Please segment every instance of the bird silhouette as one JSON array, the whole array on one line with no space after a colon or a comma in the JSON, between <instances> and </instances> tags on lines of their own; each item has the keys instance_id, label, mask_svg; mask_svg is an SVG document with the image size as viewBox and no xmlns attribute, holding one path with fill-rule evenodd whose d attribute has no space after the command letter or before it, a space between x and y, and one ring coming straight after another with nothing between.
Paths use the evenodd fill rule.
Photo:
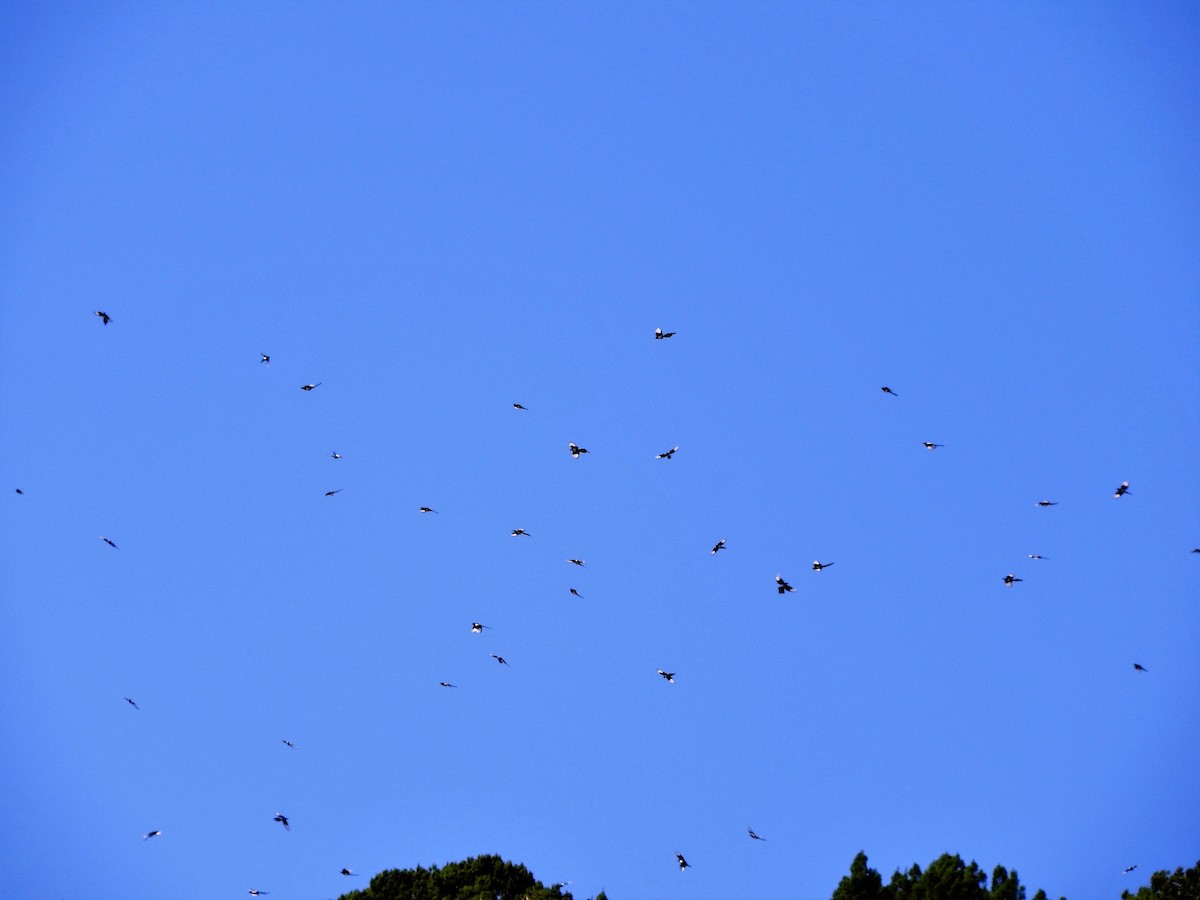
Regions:
<instances>
[{"instance_id":1,"label":"bird silhouette","mask_svg":"<svg viewBox=\"0 0 1200 900\"><path fill-rule=\"evenodd\" d=\"M756 840L767 840L756 833L753 829L748 827L748 833L751 839Z\"/></svg>"},{"instance_id":2,"label":"bird silhouette","mask_svg":"<svg viewBox=\"0 0 1200 900\"><path fill-rule=\"evenodd\" d=\"M721 539L714 545L710 552L710 555L716 555L720 551L726 549L726 539Z\"/></svg>"},{"instance_id":3,"label":"bird silhouette","mask_svg":"<svg viewBox=\"0 0 1200 900\"><path fill-rule=\"evenodd\" d=\"M678 451L679 447L677 446L667 451L657 454L655 458L658 459L669 459L673 458L674 453Z\"/></svg>"},{"instance_id":4,"label":"bird silhouette","mask_svg":"<svg viewBox=\"0 0 1200 900\"><path fill-rule=\"evenodd\" d=\"M157 830L153 830L143 835L142 838L144 840L161 835L161 831Z\"/></svg>"},{"instance_id":5,"label":"bird silhouette","mask_svg":"<svg viewBox=\"0 0 1200 900\"><path fill-rule=\"evenodd\" d=\"M519 410L526 410L528 409L519 403L513 403L512 405L514 409Z\"/></svg>"},{"instance_id":6,"label":"bird silhouette","mask_svg":"<svg viewBox=\"0 0 1200 900\"><path fill-rule=\"evenodd\" d=\"M935 449L944 447L944 445L931 442L923 442L924 448L931 451Z\"/></svg>"},{"instance_id":7,"label":"bird silhouette","mask_svg":"<svg viewBox=\"0 0 1200 900\"><path fill-rule=\"evenodd\" d=\"M572 564L582 567L586 565L585 561L581 559L568 559L567 561Z\"/></svg>"},{"instance_id":8,"label":"bird silhouette","mask_svg":"<svg viewBox=\"0 0 1200 900\"><path fill-rule=\"evenodd\" d=\"M580 447L571 441L569 444L569 450L572 457L578 459L581 454L586 454L589 452L587 449Z\"/></svg>"},{"instance_id":9,"label":"bird silhouette","mask_svg":"<svg viewBox=\"0 0 1200 900\"><path fill-rule=\"evenodd\" d=\"M332 451L330 456L334 459L342 459L343 457L341 454L336 451Z\"/></svg>"},{"instance_id":10,"label":"bird silhouette","mask_svg":"<svg viewBox=\"0 0 1200 900\"><path fill-rule=\"evenodd\" d=\"M674 336L677 332L665 332L660 328L656 328L655 333L655 339L658 340L666 339Z\"/></svg>"},{"instance_id":11,"label":"bird silhouette","mask_svg":"<svg viewBox=\"0 0 1200 900\"><path fill-rule=\"evenodd\" d=\"M358 873L354 873L347 868L342 868L339 873L345 876L354 876Z\"/></svg>"},{"instance_id":12,"label":"bird silhouette","mask_svg":"<svg viewBox=\"0 0 1200 900\"><path fill-rule=\"evenodd\" d=\"M491 658L495 659L499 664L504 665L508 665L507 661L502 657L498 655L494 654L490 654Z\"/></svg>"},{"instance_id":13,"label":"bird silhouette","mask_svg":"<svg viewBox=\"0 0 1200 900\"><path fill-rule=\"evenodd\" d=\"M782 595L787 592L792 592L796 590L781 577L783 576L777 575L775 579L778 593Z\"/></svg>"},{"instance_id":14,"label":"bird silhouette","mask_svg":"<svg viewBox=\"0 0 1200 900\"><path fill-rule=\"evenodd\" d=\"M822 563L818 561L814 561L811 568L815 571L820 571L824 568L834 565L834 563Z\"/></svg>"},{"instance_id":15,"label":"bird silhouette","mask_svg":"<svg viewBox=\"0 0 1200 900\"><path fill-rule=\"evenodd\" d=\"M445 682L439 682L440 686L448 688L456 688L457 686L451 683Z\"/></svg>"},{"instance_id":16,"label":"bird silhouette","mask_svg":"<svg viewBox=\"0 0 1200 900\"><path fill-rule=\"evenodd\" d=\"M683 871L690 867L689 864L681 853L677 852L676 851L675 855L677 859L680 870Z\"/></svg>"},{"instance_id":17,"label":"bird silhouette","mask_svg":"<svg viewBox=\"0 0 1200 900\"><path fill-rule=\"evenodd\" d=\"M140 707L132 698L125 696L127 697L122 698L128 703L136 710L140 711Z\"/></svg>"},{"instance_id":18,"label":"bird silhouette","mask_svg":"<svg viewBox=\"0 0 1200 900\"><path fill-rule=\"evenodd\" d=\"M583 597L574 587L569 588L569 592L573 595L581 599L585 599Z\"/></svg>"},{"instance_id":19,"label":"bird silhouette","mask_svg":"<svg viewBox=\"0 0 1200 900\"><path fill-rule=\"evenodd\" d=\"M899 397L897 396L899 395L890 388L891 387L884 386L881 389L884 393Z\"/></svg>"},{"instance_id":20,"label":"bird silhouette","mask_svg":"<svg viewBox=\"0 0 1200 900\"><path fill-rule=\"evenodd\" d=\"M324 496L329 497L336 495L336 494L341 492L345 489L335 489L337 490L332 490L325 492Z\"/></svg>"},{"instance_id":21,"label":"bird silhouette","mask_svg":"<svg viewBox=\"0 0 1200 900\"><path fill-rule=\"evenodd\" d=\"M676 673L672 672L667 672L661 668L656 671L662 677L669 683L673 684L675 683L674 678Z\"/></svg>"},{"instance_id":22,"label":"bird silhouette","mask_svg":"<svg viewBox=\"0 0 1200 900\"><path fill-rule=\"evenodd\" d=\"M430 513L441 514L436 510L427 506L419 507L419 513Z\"/></svg>"},{"instance_id":23,"label":"bird silhouette","mask_svg":"<svg viewBox=\"0 0 1200 900\"><path fill-rule=\"evenodd\" d=\"M1037 506L1042 507L1047 507L1055 505L1058 505L1057 501L1041 500L1037 502Z\"/></svg>"},{"instance_id":24,"label":"bird silhouette","mask_svg":"<svg viewBox=\"0 0 1200 900\"><path fill-rule=\"evenodd\" d=\"M473 622L471 626L471 631L474 633L481 633L485 629L489 629L492 627L477 622Z\"/></svg>"},{"instance_id":25,"label":"bird silhouette","mask_svg":"<svg viewBox=\"0 0 1200 900\"><path fill-rule=\"evenodd\" d=\"M525 529L521 528L516 528L511 531L511 536L531 536Z\"/></svg>"},{"instance_id":26,"label":"bird silhouette","mask_svg":"<svg viewBox=\"0 0 1200 900\"><path fill-rule=\"evenodd\" d=\"M290 831L290 827L289 822L287 817L282 814L277 812L273 818L273 822L274 821L281 823L286 830Z\"/></svg>"},{"instance_id":27,"label":"bird silhouette","mask_svg":"<svg viewBox=\"0 0 1200 900\"><path fill-rule=\"evenodd\" d=\"M249 889L248 892L251 896L260 896L269 894L269 892L263 891L256 889Z\"/></svg>"},{"instance_id":28,"label":"bird silhouette","mask_svg":"<svg viewBox=\"0 0 1200 900\"><path fill-rule=\"evenodd\" d=\"M271 358L269 355L260 353L260 364L270 364Z\"/></svg>"},{"instance_id":29,"label":"bird silhouette","mask_svg":"<svg viewBox=\"0 0 1200 900\"><path fill-rule=\"evenodd\" d=\"M1028 558L1032 560L1038 560L1049 559L1039 554L1028 554Z\"/></svg>"},{"instance_id":30,"label":"bird silhouette","mask_svg":"<svg viewBox=\"0 0 1200 900\"><path fill-rule=\"evenodd\" d=\"M285 739L281 739L281 742L291 749L295 749L295 745L289 740Z\"/></svg>"},{"instance_id":31,"label":"bird silhouette","mask_svg":"<svg viewBox=\"0 0 1200 900\"><path fill-rule=\"evenodd\" d=\"M1005 576L1003 580L1006 587L1010 587L1011 588L1014 583L1023 581L1023 579L1015 577L1014 575L1010 573Z\"/></svg>"},{"instance_id":32,"label":"bird silhouette","mask_svg":"<svg viewBox=\"0 0 1200 900\"><path fill-rule=\"evenodd\" d=\"M312 390L324 383L310 383L301 387L301 390L308 391L312 391Z\"/></svg>"},{"instance_id":33,"label":"bird silhouette","mask_svg":"<svg viewBox=\"0 0 1200 900\"><path fill-rule=\"evenodd\" d=\"M20 488L16 488L15 490L16 494L20 495L24 495L24 491ZM1196 551L1200 553L1200 550Z\"/></svg>"},{"instance_id":34,"label":"bird silhouette","mask_svg":"<svg viewBox=\"0 0 1200 900\"><path fill-rule=\"evenodd\" d=\"M1119 498L1129 492L1129 482L1125 480L1115 491L1114 498Z\"/></svg>"},{"instance_id":35,"label":"bird silhouette","mask_svg":"<svg viewBox=\"0 0 1200 900\"><path fill-rule=\"evenodd\" d=\"M1138 663L1133 663L1133 667L1136 671L1143 672L1149 672L1145 667Z\"/></svg>"},{"instance_id":36,"label":"bird silhouette","mask_svg":"<svg viewBox=\"0 0 1200 900\"><path fill-rule=\"evenodd\" d=\"M115 549L119 549L115 543L111 539L102 536L99 538L111 547Z\"/></svg>"},{"instance_id":37,"label":"bird silhouette","mask_svg":"<svg viewBox=\"0 0 1200 900\"><path fill-rule=\"evenodd\" d=\"M94 315L101 318L102 322L105 326L111 322L111 318L105 311L94 311Z\"/></svg>"},{"instance_id":38,"label":"bird silhouette","mask_svg":"<svg viewBox=\"0 0 1200 900\"><path fill-rule=\"evenodd\" d=\"M1128 874L1138 868L1138 864L1134 864L1123 869L1122 874Z\"/></svg>"}]
</instances>

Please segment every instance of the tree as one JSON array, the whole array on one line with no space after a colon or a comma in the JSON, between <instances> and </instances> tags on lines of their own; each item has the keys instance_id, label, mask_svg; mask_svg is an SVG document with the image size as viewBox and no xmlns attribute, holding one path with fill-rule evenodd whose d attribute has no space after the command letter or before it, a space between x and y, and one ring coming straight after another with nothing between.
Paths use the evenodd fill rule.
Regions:
<instances>
[{"instance_id":1,"label":"tree","mask_svg":"<svg viewBox=\"0 0 1200 900\"><path fill-rule=\"evenodd\" d=\"M1200 861L1186 871L1179 867L1172 874L1164 870L1157 871L1150 876L1150 885L1141 887L1135 894L1125 889L1121 895L1121 900L1200 900Z\"/></svg>"},{"instance_id":2,"label":"tree","mask_svg":"<svg viewBox=\"0 0 1200 900\"><path fill-rule=\"evenodd\" d=\"M525 866L508 862L496 855L486 855L438 866L386 870L374 876L366 889L351 891L338 900L573 900L573 895L556 885L548 887L537 881ZM608 900L602 891L594 900Z\"/></svg>"},{"instance_id":3,"label":"tree","mask_svg":"<svg viewBox=\"0 0 1200 900\"><path fill-rule=\"evenodd\" d=\"M990 886L986 873L973 861L967 864L957 855L945 854L937 859L924 871L915 863L907 872L896 871L885 887L878 872L868 867L865 853L860 852L851 863L850 874L842 879L831 900L1026 900L1026 893L1015 871L1010 872L1001 865L992 871ZM1044 891L1038 891L1033 900L1047 900Z\"/></svg>"},{"instance_id":4,"label":"tree","mask_svg":"<svg viewBox=\"0 0 1200 900\"><path fill-rule=\"evenodd\" d=\"M867 866L868 858L864 852L860 851L851 863L849 875L842 878L832 896L831 900L886 900L889 895L883 888L882 879L879 873Z\"/></svg>"}]
</instances>

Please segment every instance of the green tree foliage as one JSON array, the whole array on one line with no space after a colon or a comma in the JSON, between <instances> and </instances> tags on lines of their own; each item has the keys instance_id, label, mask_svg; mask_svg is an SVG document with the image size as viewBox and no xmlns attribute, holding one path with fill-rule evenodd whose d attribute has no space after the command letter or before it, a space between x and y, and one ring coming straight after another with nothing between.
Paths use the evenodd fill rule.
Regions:
<instances>
[{"instance_id":1,"label":"green tree foliage","mask_svg":"<svg viewBox=\"0 0 1200 900\"><path fill-rule=\"evenodd\" d=\"M345 894L338 900L573 900L572 894L556 886L548 887L537 881L525 866L508 862L496 855L486 855L438 866L386 870L374 876L367 888ZM602 891L594 900L608 900Z\"/></svg>"},{"instance_id":2,"label":"green tree foliage","mask_svg":"<svg viewBox=\"0 0 1200 900\"><path fill-rule=\"evenodd\" d=\"M1135 894L1127 890L1121 893L1122 900L1200 900L1200 860L1193 867L1187 870L1178 867L1173 874L1163 870L1157 871L1150 877L1150 885L1141 887Z\"/></svg>"},{"instance_id":3,"label":"green tree foliage","mask_svg":"<svg viewBox=\"0 0 1200 900\"><path fill-rule=\"evenodd\" d=\"M945 854L937 859L924 871L915 863L907 872L896 871L885 887L878 872L868 867L865 853L860 852L851 863L850 874L841 880L830 900L1026 900L1026 892L1015 871L1010 872L1000 865L992 871L990 884L986 873L974 862L967 864L958 856ZM1032 900L1047 900L1045 893L1039 890Z\"/></svg>"}]
</instances>

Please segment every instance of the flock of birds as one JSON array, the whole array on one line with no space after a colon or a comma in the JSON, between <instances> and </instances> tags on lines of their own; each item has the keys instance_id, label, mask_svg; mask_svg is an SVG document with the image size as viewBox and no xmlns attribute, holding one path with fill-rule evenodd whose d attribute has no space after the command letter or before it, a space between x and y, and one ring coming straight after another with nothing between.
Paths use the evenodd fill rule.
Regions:
<instances>
[{"instance_id":1,"label":"flock of birds","mask_svg":"<svg viewBox=\"0 0 1200 900\"><path fill-rule=\"evenodd\" d=\"M781 595L794 592L795 588L781 575L776 574L775 581L777 593ZM567 448L572 458L577 460L589 453L588 449L569 441ZM1119 499L1131 493L1129 481L1124 481L1114 490L1113 497ZM1008 589L1024 580L1011 572L1003 576L1003 583ZM671 460L679 450L678 445L655 455L657 460ZM272 819L290 832L290 822L286 815L277 811ZM681 852L675 852L676 860L681 873L692 867ZM654 340L665 340L675 336L676 332L655 328ZM659 668L656 673L670 684L675 684L676 673ZM709 555L714 556L728 548L723 537L712 546ZM818 572L833 566L834 562L813 560L812 570ZM480 634L491 627L480 622L471 622L470 629L471 633ZM106 326L114 320L106 311L97 310L93 313ZM928 452L942 449L944 444L923 440L922 445ZM511 530L511 537L532 537L526 529L519 527ZM1043 499L1036 502L1037 507L1046 508L1058 505L1058 501ZM311 392L321 386L322 382L301 384L300 390ZM747 827L749 838L754 841L766 841L752 827ZM162 832L156 829L142 835L143 841L161 836ZM422 514L438 514L438 510L428 506L420 506L417 511ZM881 392L897 399L900 395L889 386L882 386ZM119 549L117 543L109 537L101 536L100 540L113 549ZM490 653L498 665L507 666L508 662L500 654ZM251 887L247 892L252 896L263 896L270 892ZM586 566L585 559L571 558L567 562L578 567ZM140 710L139 704L127 695L123 699L135 710ZM265 365L271 364L271 355L260 353L260 362ZM1138 662L1133 662L1135 672L1145 673L1149 670ZM332 497L342 492L341 488L325 491L325 497ZM457 688L456 684L442 680L438 686L445 688ZM357 874L344 866L339 873L344 876L353 876ZM1048 558L1036 553L1027 555L1030 560L1043 560ZM514 410L527 411L520 402L511 404ZM570 587L568 592L579 598L583 598L576 588ZM283 744L294 750L295 746L290 740L282 739ZM343 456L335 450L330 456L337 461ZM1125 875L1137 868L1134 864L1124 870ZM17 494L24 495L22 488L15 488ZM1200 554L1200 546L1190 552Z\"/></svg>"}]
</instances>

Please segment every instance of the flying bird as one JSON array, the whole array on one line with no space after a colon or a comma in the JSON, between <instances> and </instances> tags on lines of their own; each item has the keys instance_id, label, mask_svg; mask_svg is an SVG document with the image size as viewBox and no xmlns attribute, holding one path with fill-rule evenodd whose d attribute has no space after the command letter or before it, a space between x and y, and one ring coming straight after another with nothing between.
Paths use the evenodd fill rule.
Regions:
<instances>
[{"instance_id":1,"label":"flying bird","mask_svg":"<svg viewBox=\"0 0 1200 900\"><path fill-rule=\"evenodd\" d=\"M1032 560L1042 560L1047 558L1039 554L1028 554L1028 558Z\"/></svg>"},{"instance_id":2,"label":"flying bird","mask_svg":"<svg viewBox=\"0 0 1200 900\"><path fill-rule=\"evenodd\" d=\"M436 510L427 506L419 507L419 513L430 513L441 514Z\"/></svg>"},{"instance_id":3,"label":"flying bird","mask_svg":"<svg viewBox=\"0 0 1200 900\"><path fill-rule=\"evenodd\" d=\"M1003 580L1006 587L1010 587L1011 588L1014 583L1023 581L1023 579L1015 577L1014 575L1010 573L1005 576Z\"/></svg>"},{"instance_id":4,"label":"flying bird","mask_svg":"<svg viewBox=\"0 0 1200 900\"><path fill-rule=\"evenodd\" d=\"M883 386L881 389L884 393L899 397L898 394L889 387Z\"/></svg>"},{"instance_id":5,"label":"flying bird","mask_svg":"<svg viewBox=\"0 0 1200 900\"><path fill-rule=\"evenodd\" d=\"M144 840L161 835L161 831L157 830L153 830L143 835L142 838Z\"/></svg>"},{"instance_id":6,"label":"flying bird","mask_svg":"<svg viewBox=\"0 0 1200 900\"><path fill-rule=\"evenodd\" d=\"M260 353L260 362L263 364L270 364L271 358L269 355Z\"/></svg>"},{"instance_id":7,"label":"flying bird","mask_svg":"<svg viewBox=\"0 0 1200 900\"><path fill-rule=\"evenodd\" d=\"M23 489L17 488L16 487L15 492L19 495L24 495ZM1195 552L1200 552L1200 550L1199 550Z\"/></svg>"},{"instance_id":8,"label":"flying bird","mask_svg":"<svg viewBox=\"0 0 1200 900\"><path fill-rule=\"evenodd\" d=\"M525 529L521 528L517 528L511 531L511 536L531 536Z\"/></svg>"},{"instance_id":9,"label":"flying bird","mask_svg":"<svg viewBox=\"0 0 1200 900\"><path fill-rule=\"evenodd\" d=\"M675 853L679 866L680 870L683 871L690 866L686 860L681 853L677 852Z\"/></svg>"},{"instance_id":10,"label":"flying bird","mask_svg":"<svg viewBox=\"0 0 1200 900\"><path fill-rule=\"evenodd\" d=\"M115 543L110 539L106 537L101 536L100 539L110 546L115 549L119 549Z\"/></svg>"},{"instance_id":11,"label":"flying bird","mask_svg":"<svg viewBox=\"0 0 1200 900\"><path fill-rule=\"evenodd\" d=\"M294 743L289 740L285 739L281 739L281 742L291 749L295 749Z\"/></svg>"},{"instance_id":12,"label":"flying bird","mask_svg":"<svg viewBox=\"0 0 1200 900\"><path fill-rule=\"evenodd\" d=\"M1149 672L1145 667L1138 663L1134 663L1133 667L1136 671L1145 672Z\"/></svg>"},{"instance_id":13,"label":"flying bird","mask_svg":"<svg viewBox=\"0 0 1200 900\"><path fill-rule=\"evenodd\" d=\"M792 592L796 589L789 584L778 574L775 579L778 587L777 588L778 593L782 595L787 592Z\"/></svg>"},{"instance_id":14,"label":"flying bird","mask_svg":"<svg viewBox=\"0 0 1200 900\"><path fill-rule=\"evenodd\" d=\"M752 828L748 828L748 833L751 839L756 840L767 840L757 834Z\"/></svg>"},{"instance_id":15,"label":"flying bird","mask_svg":"<svg viewBox=\"0 0 1200 900\"><path fill-rule=\"evenodd\" d=\"M1135 870L1139 866L1136 864L1124 868L1121 874L1128 874Z\"/></svg>"},{"instance_id":16,"label":"flying bird","mask_svg":"<svg viewBox=\"0 0 1200 900\"><path fill-rule=\"evenodd\" d=\"M815 560L812 565L813 571L820 571L826 567L832 566L835 563L822 563Z\"/></svg>"},{"instance_id":17,"label":"flying bird","mask_svg":"<svg viewBox=\"0 0 1200 900\"><path fill-rule=\"evenodd\" d=\"M340 873L344 876L353 876L358 874L354 873L347 868L342 868Z\"/></svg>"},{"instance_id":18,"label":"flying bird","mask_svg":"<svg viewBox=\"0 0 1200 900\"><path fill-rule=\"evenodd\" d=\"M132 699L126 696L127 697L122 698L128 703L136 710L140 710L140 708L136 702Z\"/></svg>"},{"instance_id":19,"label":"flying bird","mask_svg":"<svg viewBox=\"0 0 1200 900\"><path fill-rule=\"evenodd\" d=\"M567 561L572 564L582 567L586 565L585 561L578 559L568 559Z\"/></svg>"},{"instance_id":20,"label":"flying bird","mask_svg":"<svg viewBox=\"0 0 1200 900\"><path fill-rule=\"evenodd\" d=\"M656 455L655 459L669 459L673 458L673 454L678 451L679 447L677 446L669 450Z\"/></svg>"},{"instance_id":21,"label":"flying bird","mask_svg":"<svg viewBox=\"0 0 1200 900\"><path fill-rule=\"evenodd\" d=\"M662 669L658 669L657 673L665 679L669 683L673 684L675 683L674 679L675 673L671 672L667 672Z\"/></svg>"},{"instance_id":22,"label":"flying bird","mask_svg":"<svg viewBox=\"0 0 1200 900\"><path fill-rule=\"evenodd\" d=\"M585 454L589 452L587 449L577 446L574 442L569 442L569 452L573 458L578 459L581 454Z\"/></svg>"},{"instance_id":23,"label":"flying bird","mask_svg":"<svg viewBox=\"0 0 1200 900\"><path fill-rule=\"evenodd\" d=\"M1200 548L1195 548L1190 552L1195 553L1200 553ZM22 493L21 492L18 488L18 493Z\"/></svg>"},{"instance_id":24,"label":"flying bird","mask_svg":"<svg viewBox=\"0 0 1200 900\"><path fill-rule=\"evenodd\" d=\"M726 539L721 539L715 544L710 552L710 555L716 555L720 551L726 549Z\"/></svg>"},{"instance_id":25,"label":"flying bird","mask_svg":"<svg viewBox=\"0 0 1200 900\"><path fill-rule=\"evenodd\" d=\"M337 490L332 490L325 492L324 496L329 497L333 496L345 489L335 489Z\"/></svg>"},{"instance_id":26,"label":"flying bird","mask_svg":"<svg viewBox=\"0 0 1200 900\"><path fill-rule=\"evenodd\" d=\"M334 459L342 459L343 457L341 454L336 451L331 452L331 457Z\"/></svg>"},{"instance_id":27,"label":"flying bird","mask_svg":"<svg viewBox=\"0 0 1200 900\"><path fill-rule=\"evenodd\" d=\"M451 683L445 682L439 682L440 686L448 688L456 688L457 686Z\"/></svg>"},{"instance_id":28,"label":"flying bird","mask_svg":"<svg viewBox=\"0 0 1200 900\"><path fill-rule=\"evenodd\" d=\"M581 599L585 599L583 597L574 587L569 588L569 592L573 595Z\"/></svg>"},{"instance_id":29,"label":"flying bird","mask_svg":"<svg viewBox=\"0 0 1200 900\"><path fill-rule=\"evenodd\" d=\"M524 411L528 409L519 403L513 403L512 405L514 409L518 410L522 410Z\"/></svg>"},{"instance_id":30,"label":"flying bird","mask_svg":"<svg viewBox=\"0 0 1200 900\"><path fill-rule=\"evenodd\" d=\"M106 312L102 311L95 311L94 315L101 318L102 322L105 326L111 322L111 318Z\"/></svg>"},{"instance_id":31,"label":"flying bird","mask_svg":"<svg viewBox=\"0 0 1200 900\"><path fill-rule=\"evenodd\" d=\"M1058 505L1057 501L1041 500L1036 503L1040 507L1047 507L1055 505Z\"/></svg>"},{"instance_id":32,"label":"flying bird","mask_svg":"<svg viewBox=\"0 0 1200 900\"><path fill-rule=\"evenodd\" d=\"M1125 480L1115 491L1114 498L1119 498L1129 492L1129 482Z\"/></svg>"},{"instance_id":33,"label":"flying bird","mask_svg":"<svg viewBox=\"0 0 1200 900\"><path fill-rule=\"evenodd\" d=\"M253 896L260 896L265 895L270 893L263 891L257 889L249 889L248 893Z\"/></svg>"},{"instance_id":34,"label":"flying bird","mask_svg":"<svg viewBox=\"0 0 1200 900\"><path fill-rule=\"evenodd\" d=\"M498 655L494 654L490 654L491 657L496 660L499 664L504 665L508 665L507 661L502 657Z\"/></svg>"},{"instance_id":35,"label":"flying bird","mask_svg":"<svg viewBox=\"0 0 1200 900\"><path fill-rule=\"evenodd\" d=\"M660 328L655 328L655 339L657 340L666 339L674 336L677 332L665 332Z\"/></svg>"},{"instance_id":36,"label":"flying bird","mask_svg":"<svg viewBox=\"0 0 1200 900\"><path fill-rule=\"evenodd\" d=\"M924 448L928 450L933 450L939 448L944 447L944 445L931 442L923 442Z\"/></svg>"},{"instance_id":37,"label":"flying bird","mask_svg":"<svg viewBox=\"0 0 1200 900\"><path fill-rule=\"evenodd\" d=\"M289 819L281 813L277 812L272 820L281 823L286 830L290 831Z\"/></svg>"},{"instance_id":38,"label":"flying bird","mask_svg":"<svg viewBox=\"0 0 1200 900\"><path fill-rule=\"evenodd\" d=\"M301 387L301 390L308 391L312 391L312 390L324 383L310 383Z\"/></svg>"},{"instance_id":39,"label":"flying bird","mask_svg":"<svg viewBox=\"0 0 1200 900\"><path fill-rule=\"evenodd\" d=\"M481 623L473 622L471 626L471 631L474 633L481 633L485 629L490 629L492 626L487 626Z\"/></svg>"}]
</instances>

